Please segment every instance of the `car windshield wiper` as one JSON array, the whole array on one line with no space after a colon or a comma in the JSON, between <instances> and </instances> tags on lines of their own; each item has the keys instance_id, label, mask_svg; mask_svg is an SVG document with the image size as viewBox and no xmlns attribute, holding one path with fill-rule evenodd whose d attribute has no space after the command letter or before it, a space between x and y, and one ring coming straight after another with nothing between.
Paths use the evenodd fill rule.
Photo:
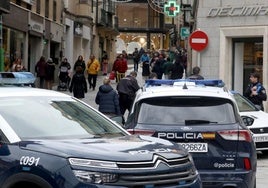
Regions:
<instances>
[{"instance_id":1,"label":"car windshield wiper","mask_svg":"<svg viewBox=\"0 0 268 188\"><path fill-rule=\"evenodd\" d=\"M192 119L194 120L185 120L185 125L200 124L216 124L219 122L213 122L215 121L211 122L213 121L203 120L198 120Z\"/></svg>"}]
</instances>

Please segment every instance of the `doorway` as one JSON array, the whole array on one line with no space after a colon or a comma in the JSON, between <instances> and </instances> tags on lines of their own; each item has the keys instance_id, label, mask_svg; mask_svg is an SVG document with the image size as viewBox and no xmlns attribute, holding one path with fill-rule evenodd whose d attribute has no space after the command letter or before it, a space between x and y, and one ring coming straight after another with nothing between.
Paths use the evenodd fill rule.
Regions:
<instances>
[{"instance_id":1,"label":"doorway","mask_svg":"<svg viewBox=\"0 0 268 188\"><path fill-rule=\"evenodd\" d=\"M238 39L233 39L233 72L232 71L233 79L233 83L232 88L242 94L245 90L249 82L249 77L250 73L254 72L258 72L260 74L261 78L261 83L262 81L263 69L263 38L236 38Z\"/></svg>"}]
</instances>

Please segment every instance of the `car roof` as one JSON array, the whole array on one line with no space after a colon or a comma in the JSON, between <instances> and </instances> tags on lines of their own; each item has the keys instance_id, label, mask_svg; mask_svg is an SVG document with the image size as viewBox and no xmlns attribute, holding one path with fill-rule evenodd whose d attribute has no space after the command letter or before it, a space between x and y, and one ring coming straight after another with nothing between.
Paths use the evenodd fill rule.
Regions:
<instances>
[{"instance_id":1,"label":"car roof","mask_svg":"<svg viewBox=\"0 0 268 188\"><path fill-rule=\"evenodd\" d=\"M217 97L229 99L233 100L233 99L228 89L221 84L219 86L215 81L215 84L206 84L205 85L206 81L211 83L212 80L205 80L201 82L198 81L198 82L190 80L171 80L173 81L167 80L160 81L162 80L160 80L152 81L152 79L148 85L148 81L143 88L137 92L137 95L136 100L140 100L146 98L158 97L167 96L198 96ZM218 80L219 83L224 83L220 80Z\"/></svg>"},{"instance_id":2,"label":"car roof","mask_svg":"<svg viewBox=\"0 0 268 188\"><path fill-rule=\"evenodd\" d=\"M17 97L30 96L34 97L35 96L45 96L62 97L70 97L72 96L62 93L51 90L42 89L30 87L17 87L11 86L13 87L8 87L4 86L6 87L0 87L0 97Z\"/></svg>"}]
</instances>

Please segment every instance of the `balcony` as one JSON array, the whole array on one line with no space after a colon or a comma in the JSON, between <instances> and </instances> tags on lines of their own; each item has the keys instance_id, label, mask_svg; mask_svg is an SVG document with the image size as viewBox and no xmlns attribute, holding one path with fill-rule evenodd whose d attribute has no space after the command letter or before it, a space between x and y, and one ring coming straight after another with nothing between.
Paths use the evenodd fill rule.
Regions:
<instances>
[{"instance_id":1,"label":"balcony","mask_svg":"<svg viewBox=\"0 0 268 188\"><path fill-rule=\"evenodd\" d=\"M110 30L113 29L111 30L115 29L118 29L118 19L114 14L103 9L101 9L99 15L97 26L100 27L104 27Z\"/></svg>"}]
</instances>

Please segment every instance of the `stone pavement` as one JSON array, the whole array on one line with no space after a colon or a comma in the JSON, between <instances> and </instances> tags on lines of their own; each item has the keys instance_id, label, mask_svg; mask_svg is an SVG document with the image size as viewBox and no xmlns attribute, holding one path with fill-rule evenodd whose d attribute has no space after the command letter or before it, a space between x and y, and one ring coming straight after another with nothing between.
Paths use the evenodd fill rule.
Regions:
<instances>
[{"instance_id":1,"label":"stone pavement","mask_svg":"<svg viewBox=\"0 0 268 188\"><path fill-rule=\"evenodd\" d=\"M85 98L81 100L83 101L90 105L96 109L98 109L98 105L95 102L95 98L98 91L99 86L103 84L103 79L106 77L102 75L98 75L97 80L96 89L93 91L92 89L88 89L88 91L85 95ZM139 71L137 75L137 80L140 86L142 86L144 83L144 81L141 74L142 68L139 67ZM128 60L128 70L126 74L126 75L130 73L130 72L134 70L133 60ZM112 80L112 84L111 84L114 89L116 89L116 84L115 80ZM73 95L73 93L71 93L68 91L61 91L59 92L65 93L69 95ZM58 87L57 83L53 88L53 90L57 90L57 85ZM89 85L88 86L89 88Z\"/></svg>"}]
</instances>

